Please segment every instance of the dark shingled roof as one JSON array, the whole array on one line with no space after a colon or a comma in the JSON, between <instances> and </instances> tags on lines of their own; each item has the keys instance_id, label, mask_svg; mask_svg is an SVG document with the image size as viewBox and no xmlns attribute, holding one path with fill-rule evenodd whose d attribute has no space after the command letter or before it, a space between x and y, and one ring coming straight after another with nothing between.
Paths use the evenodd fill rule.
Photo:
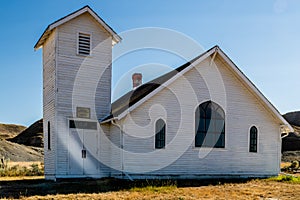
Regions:
<instances>
[{"instance_id":1,"label":"dark shingled roof","mask_svg":"<svg viewBox=\"0 0 300 200\"><path fill-rule=\"evenodd\" d=\"M111 114L108 116L99 121L103 122L112 118L115 116L117 116L138 102L153 91L180 72L189 66L198 59L208 52L215 48L218 48L218 46L215 46L198 56L188 62L173 70L159 77L141 85L135 89L130 91L112 103L112 107Z\"/></svg>"}]
</instances>

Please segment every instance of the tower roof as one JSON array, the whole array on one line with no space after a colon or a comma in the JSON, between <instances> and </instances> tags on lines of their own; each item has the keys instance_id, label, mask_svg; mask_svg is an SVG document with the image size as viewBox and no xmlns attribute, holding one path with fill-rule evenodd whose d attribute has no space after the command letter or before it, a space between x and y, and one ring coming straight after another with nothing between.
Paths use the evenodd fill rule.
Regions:
<instances>
[{"instance_id":1,"label":"tower roof","mask_svg":"<svg viewBox=\"0 0 300 200\"><path fill-rule=\"evenodd\" d=\"M115 44L121 41L121 37L104 21L101 17L99 17L97 13L92 10L89 6L84 6L84 7L60 19L54 22L47 26L46 30L43 33L35 45L34 48L36 50L42 47L44 43L52 32L52 30L61 25L87 12L109 33L112 37L113 44Z\"/></svg>"}]
</instances>

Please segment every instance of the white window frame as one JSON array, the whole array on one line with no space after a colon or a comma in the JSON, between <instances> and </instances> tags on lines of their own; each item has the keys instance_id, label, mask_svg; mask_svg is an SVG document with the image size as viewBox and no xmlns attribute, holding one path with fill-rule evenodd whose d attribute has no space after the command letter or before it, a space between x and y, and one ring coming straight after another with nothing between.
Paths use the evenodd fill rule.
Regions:
<instances>
[{"instance_id":1,"label":"white window frame","mask_svg":"<svg viewBox=\"0 0 300 200\"><path fill-rule=\"evenodd\" d=\"M252 123L248 129L248 133L247 131L248 137L247 135L248 139L247 148L248 153L258 154L259 152L259 141L260 131L260 127L257 125L253 124ZM251 152L250 149L250 131L252 127L256 127L257 131L257 151L255 152Z\"/></svg>"},{"instance_id":2,"label":"white window frame","mask_svg":"<svg viewBox=\"0 0 300 200\"><path fill-rule=\"evenodd\" d=\"M160 117L161 118L158 118L155 120L153 125L154 129L154 136L153 149L156 150L162 150L166 149L167 143L168 145L167 140L167 128L168 130L167 126L167 122L164 118ZM165 125L165 144L163 148L156 148L155 141L156 143L156 137L155 139L156 133L156 124L159 119L160 121L160 119L164 121Z\"/></svg>"},{"instance_id":3,"label":"white window frame","mask_svg":"<svg viewBox=\"0 0 300 200\"><path fill-rule=\"evenodd\" d=\"M211 99L205 99L201 101L197 104L195 108L194 106L193 119L193 131L194 137L193 144L192 148L195 150L200 150L200 149L204 151L228 151L228 137L227 130L228 126L226 125L227 123L227 116L226 111L221 104L218 103L220 102L214 101ZM208 101L209 101L213 102L217 104L223 109L225 116L224 115L225 129L225 143L223 148L207 147L197 147L195 146L195 142L196 124L195 115L196 111L200 105Z\"/></svg>"}]
</instances>

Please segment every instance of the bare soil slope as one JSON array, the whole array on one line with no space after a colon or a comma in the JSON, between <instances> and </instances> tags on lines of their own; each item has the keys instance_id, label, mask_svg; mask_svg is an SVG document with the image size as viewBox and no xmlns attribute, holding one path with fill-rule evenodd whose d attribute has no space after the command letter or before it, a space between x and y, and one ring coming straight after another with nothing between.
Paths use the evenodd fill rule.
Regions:
<instances>
[{"instance_id":1,"label":"bare soil slope","mask_svg":"<svg viewBox=\"0 0 300 200\"><path fill-rule=\"evenodd\" d=\"M32 146L28 146L8 141L15 137L18 137L19 134L27 130L25 126L20 125L8 124L0 124L0 158L4 158L11 161L17 162L38 161L43 161L43 148L39 148ZM30 140L31 136L28 136L28 140ZM25 140L24 136L21 138Z\"/></svg>"},{"instance_id":2,"label":"bare soil slope","mask_svg":"<svg viewBox=\"0 0 300 200\"><path fill-rule=\"evenodd\" d=\"M9 159L10 161L19 162L38 161L43 161L43 150L42 148L30 147L27 146L14 143L2 139L1 141L0 139L0 155L1 159L3 156L5 159Z\"/></svg>"}]
</instances>

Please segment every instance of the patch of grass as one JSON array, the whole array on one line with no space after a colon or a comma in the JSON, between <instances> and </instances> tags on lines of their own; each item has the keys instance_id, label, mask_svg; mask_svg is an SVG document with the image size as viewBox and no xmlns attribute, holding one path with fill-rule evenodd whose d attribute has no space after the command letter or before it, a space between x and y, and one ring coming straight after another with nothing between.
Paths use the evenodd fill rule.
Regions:
<instances>
[{"instance_id":1,"label":"patch of grass","mask_svg":"<svg viewBox=\"0 0 300 200\"><path fill-rule=\"evenodd\" d=\"M135 187L129 190L129 191L134 192L168 192L173 190L177 188L174 184L173 186L160 186L162 187L153 186L141 187L143 188L139 187Z\"/></svg>"},{"instance_id":2,"label":"patch of grass","mask_svg":"<svg viewBox=\"0 0 300 200\"><path fill-rule=\"evenodd\" d=\"M72 193L70 190L69 192L53 190L55 188L50 186L57 183L47 183L47 189L45 190L46 194L39 194L43 189L42 187L36 188L38 184L34 183L35 188L28 188L28 190L24 191L21 196L17 196L14 198L20 198L28 200L53 199L62 199L66 200L77 199L84 199L88 200L93 199L102 199L109 200L122 199L126 200L131 199L142 199L146 200L159 199L172 199L176 200L191 199L236 199L248 200L259 199L286 199L290 200L293 199L298 200L300 195L299 185L290 183L260 180L255 180L245 183L231 183L219 185L212 185L196 187L186 187L164 186L159 187L157 186L147 186L143 188L122 189L117 191L99 192L83 192L74 188ZM72 188L75 186L71 183L66 183L58 187L64 189L69 187ZM94 186L86 183L78 183L83 187L89 187ZM14 194L20 194L20 191L16 190L15 189ZM7 193L5 197L11 197ZM52 191L50 195L48 191ZM20 187L19 184L16 188ZM23 182L22 185L26 185ZM10 184L8 187L12 187ZM44 185L46 184L40 183Z\"/></svg>"},{"instance_id":3,"label":"patch of grass","mask_svg":"<svg viewBox=\"0 0 300 200\"><path fill-rule=\"evenodd\" d=\"M44 168L42 162L39 166L39 164L34 163L29 166L30 167L18 165L9 166L7 165L4 167L0 168L0 177L11 177L28 176L40 176L44 175Z\"/></svg>"},{"instance_id":4,"label":"patch of grass","mask_svg":"<svg viewBox=\"0 0 300 200\"><path fill-rule=\"evenodd\" d=\"M45 179L45 177L43 176L17 176L11 177L5 176L7 177L0 177L0 182L6 182L21 181L28 181L37 180L44 181Z\"/></svg>"},{"instance_id":5,"label":"patch of grass","mask_svg":"<svg viewBox=\"0 0 300 200\"><path fill-rule=\"evenodd\" d=\"M229 183L211 185L211 184L200 185L198 180L189 180L191 186L187 187L180 187L179 180L171 182L170 180L156 180L130 181L114 179L109 179L89 180L85 179L63 180L55 182L36 179L37 180L9 181L4 181L0 182L1 186L0 198L20 198L28 200L53 199L88 199L109 199L113 200L118 199L143 199L147 200L158 199L172 199L176 200L183 199L241 199L245 200L260 199L293 199L298 200L300 195L299 185L288 181L276 181L267 179L248 180L250 181L236 183L228 182ZM177 187L174 183L178 183Z\"/></svg>"},{"instance_id":6,"label":"patch of grass","mask_svg":"<svg viewBox=\"0 0 300 200\"><path fill-rule=\"evenodd\" d=\"M280 175L276 177L272 177L266 180L273 181L282 182L286 182L300 184L300 177L296 177L291 175Z\"/></svg>"}]
</instances>

